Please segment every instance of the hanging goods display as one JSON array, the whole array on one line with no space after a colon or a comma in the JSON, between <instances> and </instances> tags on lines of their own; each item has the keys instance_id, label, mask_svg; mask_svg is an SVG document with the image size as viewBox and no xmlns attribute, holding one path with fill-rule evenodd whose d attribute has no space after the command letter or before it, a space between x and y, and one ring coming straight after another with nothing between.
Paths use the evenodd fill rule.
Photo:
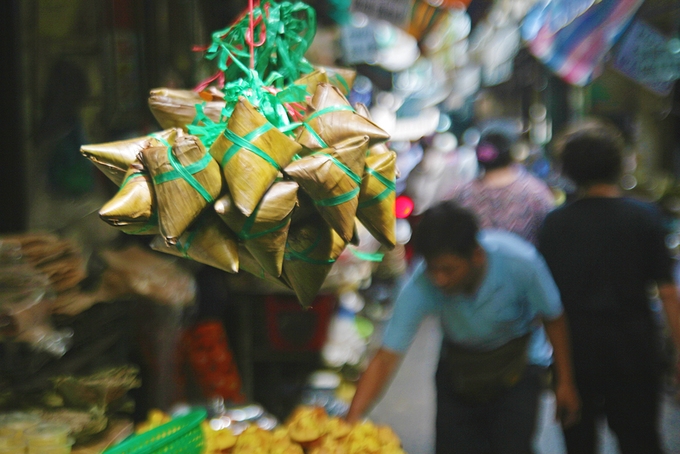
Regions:
<instances>
[{"instance_id":1,"label":"hanging goods display","mask_svg":"<svg viewBox=\"0 0 680 454\"><path fill-rule=\"evenodd\" d=\"M316 33L316 11L304 2L253 1L233 24L212 34L209 46L198 49L217 68L214 74L192 90L161 87L150 91L149 108L163 130L147 136L118 142L82 146L81 152L119 187L117 193L99 211L102 220L128 234L155 235L150 244L152 249L206 264L234 274L242 270L292 289L302 305L311 305L329 271L348 243L357 242L357 218L387 248L395 247L394 185L397 174L395 154L384 145L391 136L371 120L366 109L358 105L359 112L347 100L357 73L354 69L312 65L304 56Z\"/></svg>"}]
</instances>

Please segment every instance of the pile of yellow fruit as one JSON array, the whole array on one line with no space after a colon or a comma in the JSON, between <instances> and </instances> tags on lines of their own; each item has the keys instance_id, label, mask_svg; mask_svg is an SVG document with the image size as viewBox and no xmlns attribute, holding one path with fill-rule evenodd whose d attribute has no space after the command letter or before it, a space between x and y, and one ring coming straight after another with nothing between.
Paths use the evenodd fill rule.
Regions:
<instances>
[{"instance_id":1,"label":"pile of yellow fruit","mask_svg":"<svg viewBox=\"0 0 680 454\"><path fill-rule=\"evenodd\" d=\"M369 421L362 422L351 425L341 418L328 416L324 409L319 407L301 406L294 411L285 423L272 430L265 430L254 424L249 426L237 436L228 427L216 430L209 425L208 421L204 421L201 426L205 437L204 454L406 454L401 448L401 441L391 428L385 425L377 425ZM137 426L136 433L141 433L159 426L171 420L169 416L157 410L151 410L147 420Z\"/></svg>"}]
</instances>

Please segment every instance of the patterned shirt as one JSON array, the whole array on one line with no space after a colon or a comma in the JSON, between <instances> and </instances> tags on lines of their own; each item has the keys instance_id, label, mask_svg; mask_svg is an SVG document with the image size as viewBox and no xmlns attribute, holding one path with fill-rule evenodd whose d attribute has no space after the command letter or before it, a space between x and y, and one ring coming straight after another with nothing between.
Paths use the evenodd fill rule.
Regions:
<instances>
[{"instance_id":1,"label":"patterned shirt","mask_svg":"<svg viewBox=\"0 0 680 454\"><path fill-rule=\"evenodd\" d=\"M546 215L554 206L554 198L548 186L541 180L532 175L521 167L521 174L514 182L502 187L488 187L479 180L474 180L466 184L455 187L444 199L453 199L463 206L472 209L478 217L480 228L506 230L517 234L533 244L536 244L538 230Z\"/></svg>"}]
</instances>

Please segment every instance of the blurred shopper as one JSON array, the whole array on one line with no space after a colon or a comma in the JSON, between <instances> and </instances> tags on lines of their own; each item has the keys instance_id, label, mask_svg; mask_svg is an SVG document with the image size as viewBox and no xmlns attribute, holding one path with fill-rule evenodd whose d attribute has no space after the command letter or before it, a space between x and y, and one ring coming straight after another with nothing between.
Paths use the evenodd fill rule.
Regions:
<instances>
[{"instance_id":1,"label":"blurred shopper","mask_svg":"<svg viewBox=\"0 0 680 454\"><path fill-rule=\"evenodd\" d=\"M483 130L476 151L481 175L477 179L455 188L449 193L444 195L443 200L452 199L473 210L478 216L481 228L491 228L505 230L515 233L530 242L535 243L538 229L545 216L554 207L554 198L546 183L531 174L523 167L514 161L511 151L518 138L518 134L509 127L501 124L493 124Z\"/></svg>"},{"instance_id":2,"label":"blurred shopper","mask_svg":"<svg viewBox=\"0 0 680 454\"><path fill-rule=\"evenodd\" d=\"M617 437L621 453L661 453L658 423L661 385L659 328L650 306L650 290L655 283L675 345L680 348L680 306L672 273L673 259L665 243L666 232L660 212L652 205L622 196L618 184L622 169L623 140L619 131L605 122L593 119L571 126L556 143L563 174L573 180L579 192L576 200L550 213L539 234L539 246L560 290L571 333L576 384L583 402L581 422L564 431L568 453L596 453L597 442L597 421L604 418Z\"/></svg>"},{"instance_id":3,"label":"blurred shopper","mask_svg":"<svg viewBox=\"0 0 680 454\"><path fill-rule=\"evenodd\" d=\"M440 318L444 335L436 378L437 396L436 437L437 453L531 453L541 386L540 375L551 362L551 349L546 340L545 332L552 343L557 378L556 395L557 408L567 425L577 417L579 402L572 379L568 336L558 291L543 260L534 247L514 234L498 231L478 231L477 221L473 213L451 201L444 201L427 210L416 228L412 241L416 252L424 258L424 263L417 267L398 296L380 348L361 377L347 416L348 421L353 422L361 418L385 389L416 334L421 321L429 314Z\"/></svg>"}]
</instances>

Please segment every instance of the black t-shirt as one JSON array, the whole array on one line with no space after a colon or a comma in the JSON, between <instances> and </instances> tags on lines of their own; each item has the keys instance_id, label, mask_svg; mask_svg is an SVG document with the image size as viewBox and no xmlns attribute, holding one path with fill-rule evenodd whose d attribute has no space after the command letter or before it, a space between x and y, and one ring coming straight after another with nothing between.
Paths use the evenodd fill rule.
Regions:
<instances>
[{"instance_id":1,"label":"black t-shirt","mask_svg":"<svg viewBox=\"0 0 680 454\"><path fill-rule=\"evenodd\" d=\"M672 282L674 261L665 243L667 233L660 210L650 204L628 198L583 198L555 210L548 214L539 235L539 249L545 258L560 291L565 311L569 317L604 315L625 318L649 315L649 287L652 282Z\"/></svg>"}]
</instances>

